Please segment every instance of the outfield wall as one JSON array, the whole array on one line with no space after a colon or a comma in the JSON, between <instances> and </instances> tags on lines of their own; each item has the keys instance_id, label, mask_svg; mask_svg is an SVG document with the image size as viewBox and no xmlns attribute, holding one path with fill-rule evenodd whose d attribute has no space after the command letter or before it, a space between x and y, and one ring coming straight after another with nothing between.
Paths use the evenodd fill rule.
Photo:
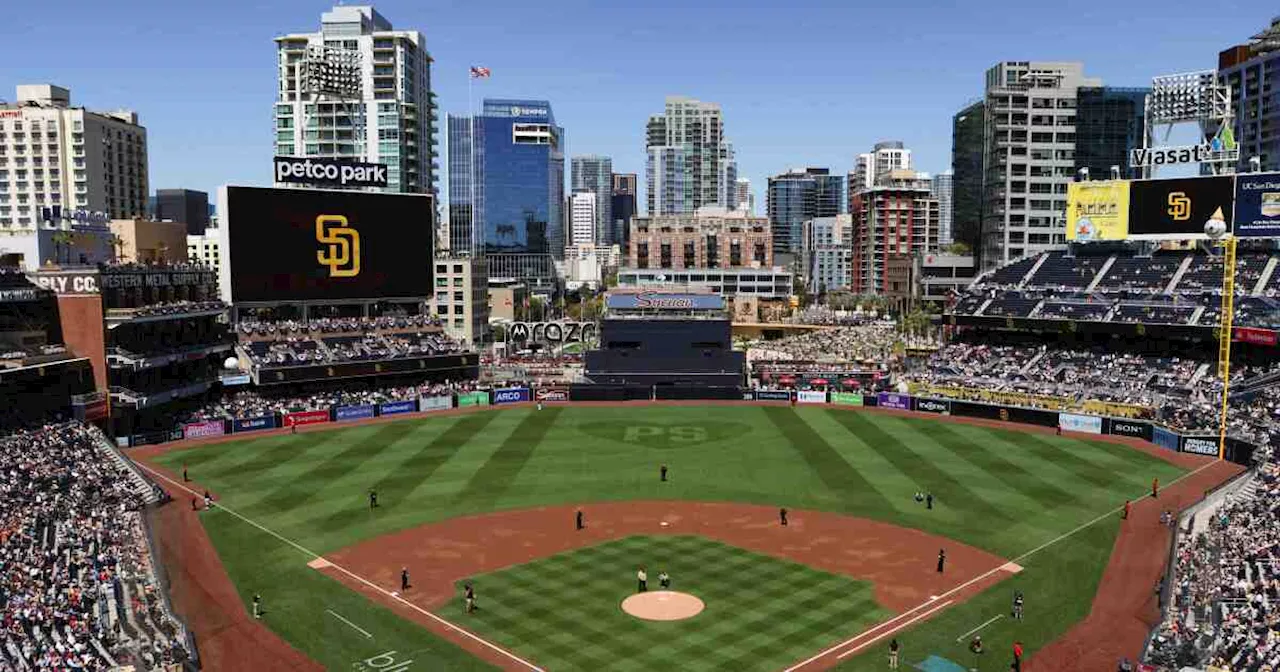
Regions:
<instances>
[{"instance_id":1,"label":"outfield wall","mask_svg":"<svg viewBox=\"0 0 1280 672\"><path fill-rule=\"evenodd\" d=\"M955 416L1057 428L1063 431L1141 439L1171 451L1210 456L1217 456L1218 436L1201 434L1185 435L1152 421L1050 410L946 398L886 392L873 393L807 390L631 385L574 385L541 387L520 386L413 398L374 404L280 413L256 418L214 420L188 424L172 431L116 438L120 447L139 446L180 440L222 436L280 428L358 420L395 415L420 415L457 408L552 402L696 401L701 400L787 403L794 405L827 405L841 407L874 407L932 415ZM1255 445L1228 436L1225 459L1247 466L1251 463Z\"/></svg>"}]
</instances>

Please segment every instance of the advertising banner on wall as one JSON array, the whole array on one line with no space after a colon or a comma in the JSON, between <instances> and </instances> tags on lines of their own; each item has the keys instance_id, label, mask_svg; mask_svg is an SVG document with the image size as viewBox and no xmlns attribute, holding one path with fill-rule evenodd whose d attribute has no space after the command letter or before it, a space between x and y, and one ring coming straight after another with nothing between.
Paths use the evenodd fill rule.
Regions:
<instances>
[{"instance_id":1,"label":"advertising banner on wall","mask_svg":"<svg viewBox=\"0 0 1280 672\"><path fill-rule=\"evenodd\" d=\"M1060 413L1058 419L1058 426L1065 431L1079 432L1097 434L1101 434L1103 424L1102 417L1081 415L1066 413Z\"/></svg>"},{"instance_id":2,"label":"advertising banner on wall","mask_svg":"<svg viewBox=\"0 0 1280 672\"><path fill-rule=\"evenodd\" d=\"M915 410L922 412L937 413L946 415L951 413L951 402L948 400L930 399L916 398L915 403Z\"/></svg>"},{"instance_id":3,"label":"advertising banner on wall","mask_svg":"<svg viewBox=\"0 0 1280 672\"><path fill-rule=\"evenodd\" d=\"M243 432L276 428L276 419L274 415L235 419L232 423L232 428L233 432Z\"/></svg>"},{"instance_id":4,"label":"advertising banner on wall","mask_svg":"<svg viewBox=\"0 0 1280 672\"><path fill-rule=\"evenodd\" d=\"M1278 342L1277 332L1269 329L1245 327L1233 327L1233 341L1247 343L1257 345L1276 346Z\"/></svg>"},{"instance_id":5,"label":"advertising banner on wall","mask_svg":"<svg viewBox=\"0 0 1280 672\"><path fill-rule=\"evenodd\" d=\"M1181 452L1216 457L1219 453L1219 441L1218 437L1209 436L1207 437L1183 437L1182 441Z\"/></svg>"},{"instance_id":6,"label":"advertising banner on wall","mask_svg":"<svg viewBox=\"0 0 1280 672\"><path fill-rule=\"evenodd\" d=\"M251 383L251 378L249 373L242 373L240 374L231 374L221 376L220 381L223 386L228 387L234 386L247 385Z\"/></svg>"},{"instance_id":7,"label":"advertising banner on wall","mask_svg":"<svg viewBox=\"0 0 1280 672\"><path fill-rule=\"evenodd\" d=\"M535 395L536 401L551 402L560 402L569 401L569 390L566 388L537 388Z\"/></svg>"},{"instance_id":8,"label":"advertising banner on wall","mask_svg":"<svg viewBox=\"0 0 1280 672\"><path fill-rule=\"evenodd\" d=\"M526 402L530 400L530 390L527 388L503 388L493 390L493 399L492 403L496 405L513 403Z\"/></svg>"},{"instance_id":9,"label":"advertising banner on wall","mask_svg":"<svg viewBox=\"0 0 1280 672\"><path fill-rule=\"evenodd\" d=\"M1177 434L1162 427L1157 426L1153 426L1152 443L1170 450L1178 451L1180 447L1180 436Z\"/></svg>"},{"instance_id":10,"label":"advertising banner on wall","mask_svg":"<svg viewBox=\"0 0 1280 672\"><path fill-rule=\"evenodd\" d=\"M877 396L877 406L887 408L905 410L911 410L911 396L902 394L880 392Z\"/></svg>"},{"instance_id":11,"label":"advertising banner on wall","mask_svg":"<svg viewBox=\"0 0 1280 672\"><path fill-rule=\"evenodd\" d=\"M457 395L458 407L475 406L485 406L489 405L489 394L486 392L471 392L467 393L462 393Z\"/></svg>"},{"instance_id":12,"label":"advertising banner on wall","mask_svg":"<svg viewBox=\"0 0 1280 672\"><path fill-rule=\"evenodd\" d=\"M424 412L446 410L453 408L453 400L451 396L443 396L421 397L419 400L419 410ZM462 395L459 395L459 405L479 405L476 403L462 404ZM483 399L487 402L487 395L479 393Z\"/></svg>"},{"instance_id":13,"label":"advertising banner on wall","mask_svg":"<svg viewBox=\"0 0 1280 672\"><path fill-rule=\"evenodd\" d=\"M404 400L402 401L386 402L381 404L378 409L378 414L382 416L410 413L417 411L417 400Z\"/></svg>"},{"instance_id":14,"label":"advertising banner on wall","mask_svg":"<svg viewBox=\"0 0 1280 672\"><path fill-rule=\"evenodd\" d=\"M801 390L796 393L798 403L806 403L810 404L815 403L826 403L826 393L824 392L808 390Z\"/></svg>"},{"instance_id":15,"label":"advertising banner on wall","mask_svg":"<svg viewBox=\"0 0 1280 672\"><path fill-rule=\"evenodd\" d=\"M863 396L861 393L839 392L832 392L830 395L832 404L854 406L863 406Z\"/></svg>"},{"instance_id":16,"label":"advertising banner on wall","mask_svg":"<svg viewBox=\"0 0 1280 672\"><path fill-rule=\"evenodd\" d=\"M216 436L220 436L225 434L225 422L221 420L214 420L205 422L186 424L183 428L183 436L187 439Z\"/></svg>"},{"instance_id":17,"label":"advertising banner on wall","mask_svg":"<svg viewBox=\"0 0 1280 672\"><path fill-rule=\"evenodd\" d=\"M755 399L759 401L790 401L791 397L791 392L787 390L779 390L757 389L754 393Z\"/></svg>"},{"instance_id":18,"label":"advertising banner on wall","mask_svg":"<svg viewBox=\"0 0 1280 672\"><path fill-rule=\"evenodd\" d=\"M1067 240L1074 241L1124 240L1128 235L1128 229L1130 182L1125 180L1074 182L1068 186Z\"/></svg>"},{"instance_id":19,"label":"advertising banner on wall","mask_svg":"<svg viewBox=\"0 0 1280 672\"><path fill-rule=\"evenodd\" d=\"M358 406L351 406L339 407L335 409L334 416L337 421L345 421L361 419L373 418L376 414L374 405L360 405Z\"/></svg>"},{"instance_id":20,"label":"advertising banner on wall","mask_svg":"<svg viewBox=\"0 0 1280 672\"><path fill-rule=\"evenodd\" d=\"M1108 433L1113 435L1129 437L1142 439L1148 441L1152 441L1152 425L1145 422L1116 418L1112 418L1109 422Z\"/></svg>"},{"instance_id":21,"label":"advertising banner on wall","mask_svg":"<svg viewBox=\"0 0 1280 672\"><path fill-rule=\"evenodd\" d=\"M330 418L330 414L328 410L317 410L313 411L306 411L284 414L283 419L283 427L291 427L329 422Z\"/></svg>"},{"instance_id":22,"label":"advertising banner on wall","mask_svg":"<svg viewBox=\"0 0 1280 672\"><path fill-rule=\"evenodd\" d=\"M1133 181L1130 186L1129 213L1129 238L1134 239L1183 239L1205 239L1204 227L1207 220L1216 217L1222 219L1230 232L1235 191L1234 176L1215 176Z\"/></svg>"},{"instance_id":23,"label":"advertising banner on wall","mask_svg":"<svg viewBox=\"0 0 1280 672\"><path fill-rule=\"evenodd\" d=\"M1280 237L1280 173L1240 173L1236 177L1234 234L1239 237Z\"/></svg>"}]
</instances>

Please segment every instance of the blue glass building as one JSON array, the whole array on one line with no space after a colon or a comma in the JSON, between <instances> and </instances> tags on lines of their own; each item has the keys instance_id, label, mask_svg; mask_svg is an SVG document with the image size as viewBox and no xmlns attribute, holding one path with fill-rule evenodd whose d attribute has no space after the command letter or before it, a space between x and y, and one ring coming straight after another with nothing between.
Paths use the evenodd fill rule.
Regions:
<instances>
[{"instance_id":1,"label":"blue glass building","mask_svg":"<svg viewBox=\"0 0 1280 672\"><path fill-rule=\"evenodd\" d=\"M467 252L486 258L491 279L507 277L553 282L555 275L553 260L562 258L565 244L563 227L564 175L564 130L556 125L549 101L484 99L482 113L474 118L450 115L448 125L450 220L450 242L455 253Z\"/></svg>"}]
</instances>

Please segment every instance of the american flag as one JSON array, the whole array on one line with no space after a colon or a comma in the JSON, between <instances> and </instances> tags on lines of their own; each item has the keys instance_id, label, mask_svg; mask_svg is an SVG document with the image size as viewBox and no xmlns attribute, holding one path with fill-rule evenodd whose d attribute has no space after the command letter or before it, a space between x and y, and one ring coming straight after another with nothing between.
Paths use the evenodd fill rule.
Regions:
<instances>
[{"instance_id":1,"label":"american flag","mask_svg":"<svg viewBox=\"0 0 1280 672\"><path fill-rule=\"evenodd\" d=\"M470 73L471 78L486 78L490 77L491 73L490 69L486 67L476 66L471 66Z\"/></svg>"}]
</instances>

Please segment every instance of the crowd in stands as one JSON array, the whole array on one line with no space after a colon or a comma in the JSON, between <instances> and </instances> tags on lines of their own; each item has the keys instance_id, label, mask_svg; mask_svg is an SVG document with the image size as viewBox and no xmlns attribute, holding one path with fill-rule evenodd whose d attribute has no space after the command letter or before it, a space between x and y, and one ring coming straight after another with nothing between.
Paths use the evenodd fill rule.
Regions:
<instances>
[{"instance_id":1,"label":"crowd in stands","mask_svg":"<svg viewBox=\"0 0 1280 672\"><path fill-rule=\"evenodd\" d=\"M4 344L0 344L0 362L6 361L19 361L36 356L46 356L67 355L68 351L65 345L59 344L44 345L35 347L19 348L15 346Z\"/></svg>"},{"instance_id":2,"label":"crowd in stands","mask_svg":"<svg viewBox=\"0 0 1280 672\"><path fill-rule=\"evenodd\" d=\"M134 317L146 317L165 316L201 312L221 310L226 308L226 304L220 301L175 301L162 303L151 304L135 308L119 309Z\"/></svg>"},{"instance_id":3,"label":"crowd in stands","mask_svg":"<svg viewBox=\"0 0 1280 672\"><path fill-rule=\"evenodd\" d=\"M290 391L278 393L255 390L245 390L227 394L185 417L183 422L199 422L213 420L254 418L276 414L320 410L341 406L355 406L377 404L469 391L477 389L478 384L471 380L453 383L425 383L418 385L403 385L381 386L351 382L348 386L305 393Z\"/></svg>"},{"instance_id":4,"label":"crowd in stands","mask_svg":"<svg viewBox=\"0 0 1280 672\"><path fill-rule=\"evenodd\" d=\"M824 305L814 305L795 312L786 319L786 321L799 324L820 325L862 325L876 322L880 317L875 313L858 310L851 311L841 310L836 310Z\"/></svg>"},{"instance_id":5,"label":"crowd in stands","mask_svg":"<svg viewBox=\"0 0 1280 672\"><path fill-rule=\"evenodd\" d=\"M1158 628L1147 657L1150 662L1172 669L1206 664L1237 672L1262 672L1280 669L1280 469L1274 449L1269 449L1264 463L1256 473L1253 486L1234 495L1216 511L1205 512L1210 518L1206 529L1198 533L1180 535L1170 576L1173 583L1165 619Z\"/></svg>"},{"instance_id":6,"label":"crowd in stands","mask_svg":"<svg viewBox=\"0 0 1280 672\"><path fill-rule=\"evenodd\" d=\"M73 422L17 432L0 440L0 670L59 670L158 669L187 659L180 628L170 617L154 577L146 534L139 512L143 502L135 489L138 485L101 445L95 431Z\"/></svg>"},{"instance_id":7,"label":"crowd in stands","mask_svg":"<svg viewBox=\"0 0 1280 672\"><path fill-rule=\"evenodd\" d=\"M351 336L335 336L315 338L307 336L290 336L275 340L258 340L244 343L244 348L255 366L287 366L381 360L410 357L432 356L457 353L464 351L461 344L451 339L441 332L367 333Z\"/></svg>"},{"instance_id":8,"label":"crowd in stands","mask_svg":"<svg viewBox=\"0 0 1280 672\"><path fill-rule=\"evenodd\" d=\"M898 332L894 323L881 321L868 324L838 328L817 330L765 342L749 344L747 351L748 362L798 360L822 362L856 363L868 360L875 362L886 362L893 356L895 347L928 347L937 343L929 338L906 338Z\"/></svg>"},{"instance_id":9,"label":"crowd in stands","mask_svg":"<svg viewBox=\"0 0 1280 672\"><path fill-rule=\"evenodd\" d=\"M279 337L351 333L361 333L381 331L413 329L440 326L440 318L423 314L391 315L376 317L357 317L319 318L307 321L297 320L270 320L242 319L237 325L238 332L247 337Z\"/></svg>"}]
</instances>

